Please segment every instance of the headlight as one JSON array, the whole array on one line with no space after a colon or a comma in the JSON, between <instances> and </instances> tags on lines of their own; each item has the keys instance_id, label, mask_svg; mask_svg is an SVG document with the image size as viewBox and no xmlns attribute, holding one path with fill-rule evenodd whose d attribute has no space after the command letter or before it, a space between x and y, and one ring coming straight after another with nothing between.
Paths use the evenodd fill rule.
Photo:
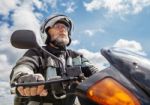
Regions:
<instances>
[{"instance_id":1,"label":"headlight","mask_svg":"<svg viewBox=\"0 0 150 105\"><path fill-rule=\"evenodd\" d=\"M139 101L134 94L133 94L127 89L115 80L111 78L104 78L104 79L99 81L88 89L87 95L88 97L89 98L95 102L101 105L141 105Z\"/></svg>"}]
</instances>

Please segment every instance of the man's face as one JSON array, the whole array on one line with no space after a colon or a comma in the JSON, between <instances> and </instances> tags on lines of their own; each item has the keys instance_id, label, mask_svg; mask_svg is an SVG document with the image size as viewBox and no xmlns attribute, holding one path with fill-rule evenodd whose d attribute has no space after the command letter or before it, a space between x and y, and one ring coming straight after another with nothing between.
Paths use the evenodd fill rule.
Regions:
<instances>
[{"instance_id":1,"label":"man's face","mask_svg":"<svg viewBox=\"0 0 150 105\"><path fill-rule=\"evenodd\" d=\"M64 46L68 44L69 42L68 31L68 27L65 25L61 23L56 23L53 27L48 30L48 32L51 38L51 41L53 41L59 45L60 46Z\"/></svg>"}]
</instances>

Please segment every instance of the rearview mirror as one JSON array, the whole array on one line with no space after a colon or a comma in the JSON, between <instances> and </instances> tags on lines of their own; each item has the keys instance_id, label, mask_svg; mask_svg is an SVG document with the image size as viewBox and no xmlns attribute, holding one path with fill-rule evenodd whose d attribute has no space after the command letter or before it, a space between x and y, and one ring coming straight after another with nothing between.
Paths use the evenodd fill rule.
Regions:
<instances>
[{"instance_id":1,"label":"rearview mirror","mask_svg":"<svg viewBox=\"0 0 150 105\"><path fill-rule=\"evenodd\" d=\"M34 32L30 30L17 30L14 32L13 33L10 40L12 45L17 48L24 49L28 49L32 48L39 47L38 43L37 42L36 37Z\"/></svg>"}]
</instances>

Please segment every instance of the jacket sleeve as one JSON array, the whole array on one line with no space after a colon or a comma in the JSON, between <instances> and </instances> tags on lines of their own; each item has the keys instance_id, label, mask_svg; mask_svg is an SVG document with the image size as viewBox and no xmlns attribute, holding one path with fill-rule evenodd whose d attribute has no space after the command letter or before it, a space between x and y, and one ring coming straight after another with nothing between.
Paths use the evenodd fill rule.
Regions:
<instances>
[{"instance_id":1,"label":"jacket sleeve","mask_svg":"<svg viewBox=\"0 0 150 105\"><path fill-rule=\"evenodd\" d=\"M10 75L10 82L12 83L17 81L20 76L27 74L33 74L35 71L36 73L36 71L39 67L39 57L37 53L36 49L31 49L27 51L23 56L24 57L22 57L18 60L16 64L12 70L11 74Z\"/></svg>"},{"instance_id":2,"label":"jacket sleeve","mask_svg":"<svg viewBox=\"0 0 150 105\"><path fill-rule=\"evenodd\" d=\"M95 73L99 71L92 63L90 63L88 59L87 59L82 55L81 54L81 58L82 70L83 74L84 72L85 77L88 77Z\"/></svg>"}]
</instances>

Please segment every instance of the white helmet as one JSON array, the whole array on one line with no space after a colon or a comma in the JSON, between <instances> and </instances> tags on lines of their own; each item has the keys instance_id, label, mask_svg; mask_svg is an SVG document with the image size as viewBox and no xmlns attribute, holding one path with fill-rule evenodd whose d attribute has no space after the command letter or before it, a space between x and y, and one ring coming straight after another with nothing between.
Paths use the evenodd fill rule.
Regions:
<instances>
[{"instance_id":1,"label":"white helmet","mask_svg":"<svg viewBox=\"0 0 150 105\"><path fill-rule=\"evenodd\" d=\"M64 15L56 15L54 16L48 17L43 23L41 26L40 30L41 34L41 37L42 39L45 44L49 44L51 41L51 39L49 35L48 34L48 29L52 27L52 26L58 22L60 22L66 25L69 29L68 31L69 39L70 40L67 46L70 45L71 41L70 34L71 36L72 25L73 27L71 19Z\"/></svg>"}]
</instances>

